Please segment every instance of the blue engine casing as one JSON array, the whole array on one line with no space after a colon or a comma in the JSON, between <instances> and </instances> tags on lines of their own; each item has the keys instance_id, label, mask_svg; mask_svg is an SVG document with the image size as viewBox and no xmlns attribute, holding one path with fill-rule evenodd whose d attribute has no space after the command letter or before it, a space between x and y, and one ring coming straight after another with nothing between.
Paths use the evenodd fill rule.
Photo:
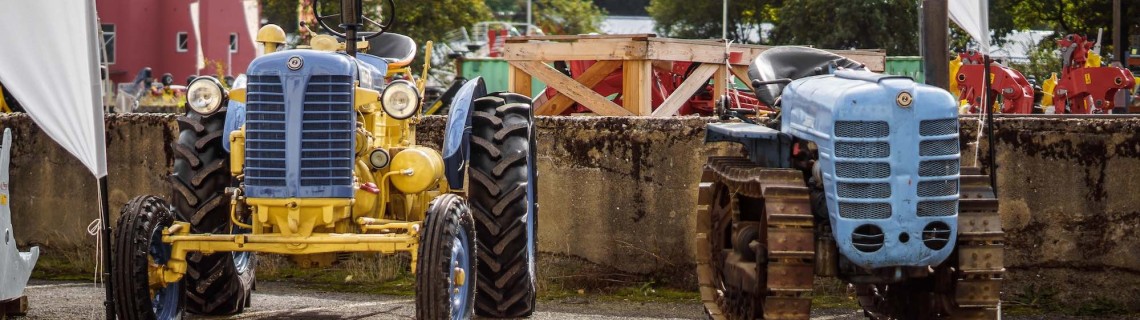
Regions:
<instances>
[{"instance_id":1,"label":"blue engine casing","mask_svg":"<svg viewBox=\"0 0 1140 320\"><path fill-rule=\"evenodd\" d=\"M288 50L265 55L254 60L247 71L248 82L245 104L233 102L228 105L225 135L245 124L246 134L245 192L249 197L264 198L310 197L331 198L351 198L354 194L353 182L356 118L354 105L355 81L363 87L382 90L387 67L383 60L361 53L355 59L345 54L308 50ZM290 60L301 59L301 66L295 70L290 69Z\"/></svg>"},{"instance_id":2,"label":"blue engine casing","mask_svg":"<svg viewBox=\"0 0 1140 320\"><path fill-rule=\"evenodd\" d=\"M958 115L954 98L945 90L917 83L906 77L887 76L860 70L841 70L832 75L815 76L796 80L782 90L782 132L798 138L814 142L818 148L820 170L826 192L826 204L839 252L851 262L865 268L938 265L950 255L956 241L959 170ZM874 226L881 230L881 235L875 235Z\"/></svg>"}]
</instances>

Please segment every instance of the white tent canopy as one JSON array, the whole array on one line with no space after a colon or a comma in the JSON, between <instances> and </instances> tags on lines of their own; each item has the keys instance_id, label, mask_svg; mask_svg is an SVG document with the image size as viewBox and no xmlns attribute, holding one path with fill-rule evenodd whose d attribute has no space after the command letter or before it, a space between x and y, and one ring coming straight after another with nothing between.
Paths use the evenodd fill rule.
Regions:
<instances>
[{"instance_id":1,"label":"white tent canopy","mask_svg":"<svg viewBox=\"0 0 1140 320\"><path fill-rule=\"evenodd\" d=\"M104 126L98 58L101 44L99 40L93 0L56 0L50 1L0 0L0 31L0 42L5 48L0 54L0 79L6 91L16 98L41 129L49 136L76 157L98 178L105 177L107 173Z\"/></svg>"},{"instance_id":2,"label":"white tent canopy","mask_svg":"<svg viewBox=\"0 0 1140 320\"><path fill-rule=\"evenodd\" d=\"M949 16L952 21L967 32L974 40L978 42L980 51L984 53L990 53L990 38L988 20L988 0L949 0L948 7Z\"/></svg>"}]
</instances>

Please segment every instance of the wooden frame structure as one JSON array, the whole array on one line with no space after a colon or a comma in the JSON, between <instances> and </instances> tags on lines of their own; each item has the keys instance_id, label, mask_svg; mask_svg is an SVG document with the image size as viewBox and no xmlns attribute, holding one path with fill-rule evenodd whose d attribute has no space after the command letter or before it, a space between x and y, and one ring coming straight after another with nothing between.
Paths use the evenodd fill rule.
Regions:
<instances>
[{"instance_id":1,"label":"wooden frame structure","mask_svg":"<svg viewBox=\"0 0 1140 320\"><path fill-rule=\"evenodd\" d=\"M537 78L559 92L557 96L537 106L536 115L559 115L576 102L603 116L673 116L695 92L713 78L715 92L723 92L728 84L728 73L748 84L748 65L762 52L772 47L765 46L732 44L728 46L720 40L694 40L659 38L652 34L626 35L542 36L507 38L503 51L504 59L510 63L508 91L528 94L532 91L531 80ZM680 61L700 64L684 82L653 111L651 103L653 63ZM615 103L591 89L618 68L622 69L623 79L621 94L624 106ZM885 53L880 51L860 50L843 50L834 52L864 64L872 71L882 72L885 67ZM546 62L562 61L591 60L597 61L575 80L552 68Z\"/></svg>"}]
</instances>

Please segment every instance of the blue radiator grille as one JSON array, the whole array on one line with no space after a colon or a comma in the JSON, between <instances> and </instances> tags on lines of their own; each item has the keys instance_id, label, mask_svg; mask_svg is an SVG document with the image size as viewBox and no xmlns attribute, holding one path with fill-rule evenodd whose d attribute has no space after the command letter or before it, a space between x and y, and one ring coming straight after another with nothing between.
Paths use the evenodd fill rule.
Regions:
<instances>
[{"instance_id":1,"label":"blue radiator grille","mask_svg":"<svg viewBox=\"0 0 1140 320\"><path fill-rule=\"evenodd\" d=\"M355 127L354 111L352 106L353 82L351 76L312 76L306 90L302 117L301 158L301 187L352 185L353 134Z\"/></svg>"},{"instance_id":2,"label":"blue radiator grille","mask_svg":"<svg viewBox=\"0 0 1140 320\"><path fill-rule=\"evenodd\" d=\"M245 169L247 192L251 197L352 197L353 162L356 122L353 104L354 82L350 75L311 75L306 83L289 77L286 85L278 75L250 76L247 90L246 123L246 164Z\"/></svg>"},{"instance_id":3,"label":"blue radiator grille","mask_svg":"<svg viewBox=\"0 0 1140 320\"><path fill-rule=\"evenodd\" d=\"M272 76L250 76L247 88L246 141L246 162L245 166L246 184L250 186L277 187L286 187L286 111L283 90L280 77Z\"/></svg>"}]
</instances>

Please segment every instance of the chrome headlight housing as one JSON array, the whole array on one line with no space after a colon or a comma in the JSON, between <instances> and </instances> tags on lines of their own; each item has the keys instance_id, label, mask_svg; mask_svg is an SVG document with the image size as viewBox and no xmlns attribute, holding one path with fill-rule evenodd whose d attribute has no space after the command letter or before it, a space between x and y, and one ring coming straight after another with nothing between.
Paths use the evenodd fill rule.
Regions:
<instances>
[{"instance_id":1,"label":"chrome headlight housing","mask_svg":"<svg viewBox=\"0 0 1140 320\"><path fill-rule=\"evenodd\" d=\"M218 111L223 104L226 97L226 93L221 84L217 79L207 76L199 77L192 81L187 88L186 99L187 97L187 105L195 112L204 115L209 115Z\"/></svg>"},{"instance_id":2,"label":"chrome headlight housing","mask_svg":"<svg viewBox=\"0 0 1140 320\"><path fill-rule=\"evenodd\" d=\"M381 98L382 107L386 114L395 119L401 120L412 117L417 111L420 104L420 98L419 93L411 82L404 80L398 80L390 83L383 91Z\"/></svg>"}]
</instances>

